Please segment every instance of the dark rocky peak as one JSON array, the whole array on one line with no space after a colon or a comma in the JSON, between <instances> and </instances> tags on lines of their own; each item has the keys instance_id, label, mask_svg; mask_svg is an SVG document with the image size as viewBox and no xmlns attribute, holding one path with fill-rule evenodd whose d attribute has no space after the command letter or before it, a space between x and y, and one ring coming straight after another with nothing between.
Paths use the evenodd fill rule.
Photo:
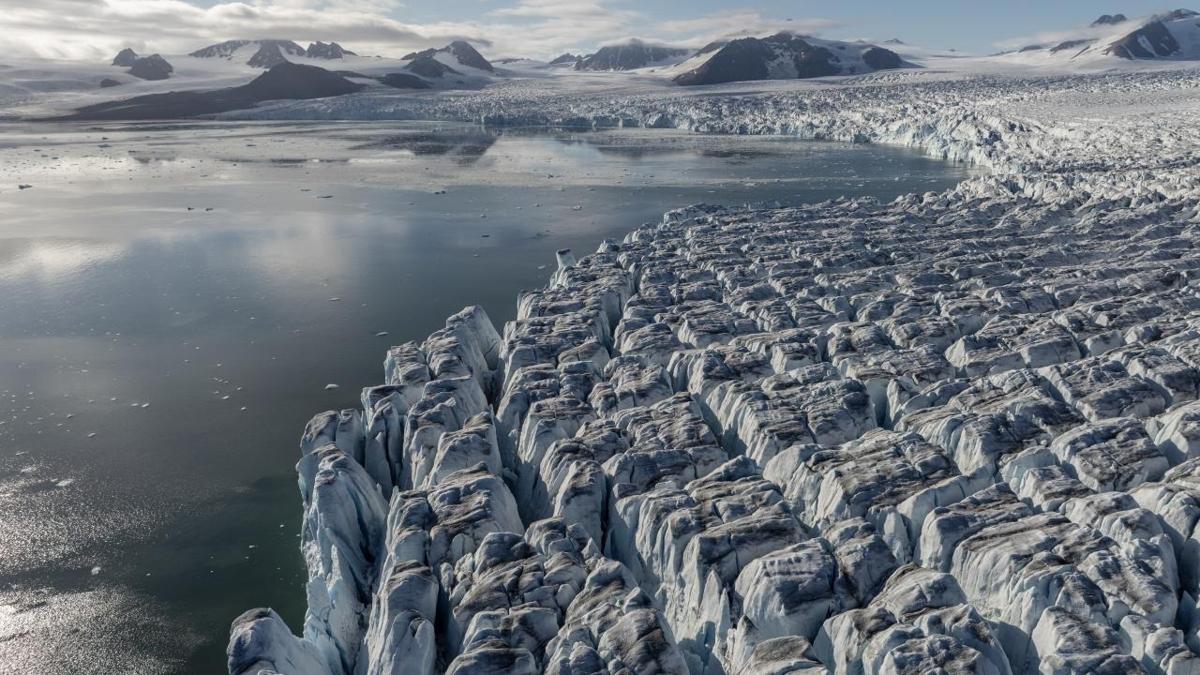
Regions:
<instances>
[{"instance_id":1,"label":"dark rocky peak","mask_svg":"<svg viewBox=\"0 0 1200 675\"><path fill-rule=\"evenodd\" d=\"M722 83L727 82L770 79L771 75L769 64L776 60L777 56L776 46L780 46L783 41L782 34L766 38L749 37L732 40L715 50L710 58L698 67L676 77L674 81L681 85L687 86ZM798 38L805 48L809 45ZM830 74L836 71L829 65ZM831 53L825 59L832 58Z\"/></svg>"},{"instance_id":2,"label":"dark rocky peak","mask_svg":"<svg viewBox=\"0 0 1200 675\"><path fill-rule=\"evenodd\" d=\"M1139 28L1113 42L1106 48L1104 53L1126 59L1144 59L1167 58L1179 56L1183 48L1167 24L1200 16L1192 10L1179 9L1168 13L1154 17Z\"/></svg>"},{"instance_id":3,"label":"dark rocky peak","mask_svg":"<svg viewBox=\"0 0 1200 675\"><path fill-rule=\"evenodd\" d=\"M1104 14L1094 21L1091 25L1092 27L1116 25L1127 21L1127 17L1123 14Z\"/></svg>"},{"instance_id":4,"label":"dark rocky peak","mask_svg":"<svg viewBox=\"0 0 1200 675\"><path fill-rule=\"evenodd\" d=\"M125 48L120 51L113 60L111 65L123 67L131 67L135 61L139 58L138 54L131 48Z\"/></svg>"},{"instance_id":5,"label":"dark rocky peak","mask_svg":"<svg viewBox=\"0 0 1200 675\"><path fill-rule=\"evenodd\" d=\"M231 40L208 46L190 53L189 56L197 58L229 58L238 50L253 42L248 40Z\"/></svg>"},{"instance_id":6,"label":"dark rocky peak","mask_svg":"<svg viewBox=\"0 0 1200 675\"><path fill-rule=\"evenodd\" d=\"M362 85L351 82L339 74L314 66L284 61L269 69L247 84L236 87L211 90L174 91L106 102L84 107L64 119L84 120L137 120L186 118L250 108L263 101L323 98L349 94L362 90Z\"/></svg>"},{"instance_id":7,"label":"dark rocky peak","mask_svg":"<svg viewBox=\"0 0 1200 675\"><path fill-rule=\"evenodd\" d=\"M899 55L885 48L859 43L844 43L816 41L792 33L783 32L763 38L749 37L710 45L699 52L697 56L709 55L707 59L691 70L676 76L674 81L680 85L689 86L741 81L796 78L800 79L861 72L864 67L869 71L899 68L905 65Z\"/></svg>"},{"instance_id":8,"label":"dark rocky peak","mask_svg":"<svg viewBox=\"0 0 1200 675\"><path fill-rule=\"evenodd\" d=\"M129 74L144 80L149 80L151 81L168 79L173 71L173 67L160 54L155 54L145 57L141 57L134 60L130 67Z\"/></svg>"},{"instance_id":9,"label":"dark rocky peak","mask_svg":"<svg viewBox=\"0 0 1200 675\"><path fill-rule=\"evenodd\" d=\"M357 56L357 54L344 48L339 44L335 42L325 43L318 41L310 44L305 52L305 56L309 58L320 59L341 59L347 56Z\"/></svg>"},{"instance_id":10,"label":"dark rocky peak","mask_svg":"<svg viewBox=\"0 0 1200 675\"><path fill-rule=\"evenodd\" d=\"M461 73L435 59L431 56L421 56L411 60L404 69L414 74L428 78L441 78L448 75Z\"/></svg>"},{"instance_id":11,"label":"dark rocky peak","mask_svg":"<svg viewBox=\"0 0 1200 675\"><path fill-rule=\"evenodd\" d=\"M636 39L622 44L603 47L595 53L579 61L576 66L576 70L610 71L631 70L645 67L674 58L687 55L690 51L683 49L652 45Z\"/></svg>"},{"instance_id":12,"label":"dark rocky peak","mask_svg":"<svg viewBox=\"0 0 1200 675\"><path fill-rule=\"evenodd\" d=\"M322 98L343 95L359 91L362 87L333 72L314 66L283 61L268 70L247 84L232 90L253 100L294 99Z\"/></svg>"},{"instance_id":13,"label":"dark rocky peak","mask_svg":"<svg viewBox=\"0 0 1200 675\"><path fill-rule=\"evenodd\" d=\"M287 61L279 45L272 43L262 43L255 54L246 63L252 67L264 68L268 69Z\"/></svg>"},{"instance_id":14,"label":"dark rocky peak","mask_svg":"<svg viewBox=\"0 0 1200 675\"><path fill-rule=\"evenodd\" d=\"M862 55L862 59L867 66L874 70L881 70L896 69L903 66L903 62L899 55L892 51L881 47L873 46L864 51Z\"/></svg>"},{"instance_id":15,"label":"dark rocky peak","mask_svg":"<svg viewBox=\"0 0 1200 675\"><path fill-rule=\"evenodd\" d=\"M401 59L411 61L423 58L433 58L439 54L449 54L461 65L489 72L494 72L494 66L468 43L464 41L456 41L440 49L428 49L418 52L414 52L406 55Z\"/></svg>"},{"instance_id":16,"label":"dark rocky peak","mask_svg":"<svg viewBox=\"0 0 1200 675\"><path fill-rule=\"evenodd\" d=\"M489 72L494 72L494 67L473 46L464 41L454 41L448 47L450 52L460 64L470 67Z\"/></svg>"},{"instance_id":17,"label":"dark rocky peak","mask_svg":"<svg viewBox=\"0 0 1200 675\"><path fill-rule=\"evenodd\" d=\"M293 41L272 39L252 40L239 39L227 41L209 46L193 52L188 55L198 58L224 58L229 59L242 48L252 45L257 45L258 49L250 59L248 65L265 68L269 68L286 59L285 55L302 57L306 55L306 50Z\"/></svg>"}]
</instances>

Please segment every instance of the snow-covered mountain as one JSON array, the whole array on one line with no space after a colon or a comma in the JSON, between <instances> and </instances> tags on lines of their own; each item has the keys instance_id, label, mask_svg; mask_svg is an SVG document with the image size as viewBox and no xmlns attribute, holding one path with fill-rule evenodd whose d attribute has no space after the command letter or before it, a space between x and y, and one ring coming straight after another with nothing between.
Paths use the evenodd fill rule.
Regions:
<instances>
[{"instance_id":1,"label":"snow-covered mountain","mask_svg":"<svg viewBox=\"0 0 1200 675\"><path fill-rule=\"evenodd\" d=\"M347 56L355 56L354 52L345 49L336 42L326 43L320 41L311 43L306 50L294 41L270 39L258 40L247 40L241 39L222 42L191 52L189 56L197 58L219 58L259 68L270 68L284 61L290 60L289 57L327 60L342 59Z\"/></svg>"},{"instance_id":2,"label":"snow-covered mountain","mask_svg":"<svg viewBox=\"0 0 1200 675\"><path fill-rule=\"evenodd\" d=\"M1200 13L1187 9L1178 9L1168 13L1132 20L1121 14L1101 16L1086 29L1048 44L1029 45L1017 52L1025 58L1041 57L1082 62L1100 62L1114 58L1128 60L1154 60L1161 59L1194 60L1200 59Z\"/></svg>"},{"instance_id":3,"label":"snow-covered mountain","mask_svg":"<svg viewBox=\"0 0 1200 675\"><path fill-rule=\"evenodd\" d=\"M401 60L410 61L433 60L452 69L463 67L491 73L495 71L495 67L471 45L464 41L455 41L440 49L430 49L405 55Z\"/></svg>"},{"instance_id":4,"label":"snow-covered mountain","mask_svg":"<svg viewBox=\"0 0 1200 675\"><path fill-rule=\"evenodd\" d=\"M686 86L713 84L738 81L778 79L801 79L826 76L866 73L903 67L907 65L901 57L890 50L866 43L829 41L787 33L780 33L764 38L745 38L711 44L677 67L678 73L673 78L676 83Z\"/></svg>"},{"instance_id":5,"label":"snow-covered mountain","mask_svg":"<svg viewBox=\"0 0 1200 675\"><path fill-rule=\"evenodd\" d=\"M220 58L249 65L253 67L269 68L287 59L285 55L304 57L307 52L295 42L288 40L275 40L231 40L216 44L192 52L188 55L197 58Z\"/></svg>"},{"instance_id":6,"label":"snow-covered mountain","mask_svg":"<svg viewBox=\"0 0 1200 675\"><path fill-rule=\"evenodd\" d=\"M262 73L257 69L286 63L323 67L360 88L345 100L289 105L289 115L308 108L324 108L322 116L379 117L409 109L403 98L414 90L429 90L417 98L434 97L440 90L486 90L497 85L511 92L547 85L566 96L607 87L653 91L677 86L867 74L898 68L905 70L878 74L872 80L888 81L935 78L950 72L1005 74L1035 69L1048 73L1151 70L1187 67L1179 62L1191 59L1200 68L1200 15L1183 9L1154 17L1128 18L1118 14L1103 16L1043 44L1000 55L977 56L946 50L931 50L893 40L875 43L833 41L788 33L715 42L695 52L638 41L609 46L582 58L569 53L548 62L504 58L494 65L466 41L397 58L359 56L335 43L315 42L306 47L289 40L230 40L186 54L144 57L127 48L110 61L6 60L0 70L0 112L13 117L50 117L96 103L162 93L230 90L245 85ZM221 106L247 100L240 95L222 98ZM775 82L763 86L772 90L789 86Z\"/></svg>"},{"instance_id":7,"label":"snow-covered mountain","mask_svg":"<svg viewBox=\"0 0 1200 675\"><path fill-rule=\"evenodd\" d=\"M186 55L144 56L125 48L109 63L36 60L6 68L0 65L0 105L18 105L29 111L26 115L37 118L68 117L80 110L105 119L137 119L187 117L247 108L265 100L296 100L340 96L366 90L385 97L394 90L481 89L514 72L497 73L488 61L466 43L414 55L409 60L360 56L335 43L315 42L305 49L295 42L279 40L235 40L209 46ZM270 78L260 78L259 67L271 72Z\"/></svg>"},{"instance_id":8,"label":"snow-covered mountain","mask_svg":"<svg viewBox=\"0 0 1200 675\"><path fill-rule=\"evenodd\" d=\"M1159 58L1168 58L1191 59L1200 58L1200 14L1190 10L1180 9L1165 15L1153 17L1131 32L1104 46L1104 53L1126 59Z\"/></svg>"},{"instance_id":9,"label":"snow-covered mountain","mask_svg":"<svg viewBox=\"0 0 1200 675\"><path fill-rule=\"evenodd\" d=\"M624 71L671 63L689 54L689 50L664 46L651 45L641 40L634 39L620 44L603 47L593 54L577 60L575 64L575 70L602 71Z\"/></svg>"},{"instance_id":10,"label":"snow-covered mountain","mask_svg":"<svg viewBox=\"0 0 1200 675\"><path fill-rule=\"evenodd\" d=\"M548 62L548 65L553 66L573 66L581 61L584 57L569 53L565 53Z\"/></svg>"},{"instance_id":11,"label":"snow-covered mountain","mask_svg":"<svg viewBox=\"0 0 1200 675\"><path fill-rule=\"evenodd\" d=\"M356 53L346 49L336 42L325 43L318 41L310 44L306 50L305 57L312 59L342 59L348 56L357 56Z\"/></svg>"},{"instance_id":12,"label":"snow-covered mountain","mask_svg":"<svg viewBox=\"0 0 1200 675\"><path fill-rule=\"evenodd\" d=\"M117 67L128 68L127 73L141 80L155 81L168 79L174 71L173 66L163 57L158 53L143 57L139 55L131 48L123 48L114 58L111 65ZM102 87L116 86L120 81L107 79L108 84L101 83Z\"/></svg>"},{"instance_id":13,"label":"snow-covered mountain","mask_svg":"<svg viewBox=\"0 0 1200 675\"><path fill-rule=\"evenodd\" d=\"M1096 19L1091 25L1092 27L1101 26L1116 25L1124 22L1128 20L1126 15L1118 13L1113 15L1105 14Z\"/></svg>"},{"instance_id":14,"label":"snow-covered mountain","mask_svg":"<svg viewBox=\"0 0 1200 675\"><path fill-rule=\"evenodd\" d=\"M115 56L112 62L112 66L127 67L132 66L139 56L132 48L124 48Z\"/></svg>"},{"instance_id":15,"label":"snow-covered mountain","mask_svg":"<svg viewBox=\"0 0 1200 675\"><path fill-rule=\"evenodd\" d=\"M146 57L135 58L130 65L129 74L140 79L154 81L168 79L174 71L173 66L159 54L153 54Z\"/></svg>"}]
</instances>

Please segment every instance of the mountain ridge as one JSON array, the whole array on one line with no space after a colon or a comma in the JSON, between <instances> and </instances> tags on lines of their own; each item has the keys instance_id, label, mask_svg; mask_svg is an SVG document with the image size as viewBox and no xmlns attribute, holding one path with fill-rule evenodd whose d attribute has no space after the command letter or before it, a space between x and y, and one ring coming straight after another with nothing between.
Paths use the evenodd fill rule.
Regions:
<instances>
[{"instance_id":1,"label":"mountain ridge","mask_svg":"<svg viewBox=\"0 0 1200 675\"><path fill-rule=\"evenodd\" d=\"M821 40L784 32L764 38L750 37L711 43L679 67L687 69L673 77L674 82L684 87L732 82L781 79L804 79L837 75L858 74L909 66L893 51L870 44Z\"/></svg>"},{"instance_id":2,"label":"mountain ridge","mask_svg":"<svg viewBox=\"0 0 1200 675\"><path fill-rule=\"evenodd\" d=\"M623 71L639 69L688 55L691 50L650 44L638 39L633 39L624 43L606 46L592 54L578 59L575 64L575 70L584 71Z\"/></svg>"},{"instance_id":3,"label":"mountain ridge","mask_svg":"<svg viewBox=\"0 0 1200 675\"><path fill-rule=\"evenodd\" d=\"M274 100L299 100L339 96L360 91L363 87L336 73L314 66L284 61L271 68L248 83L240 86L204 91L184 91L145 95L123 100L100 103L77 109L73 114L58 119L67 120L139 120L184 118L213 114L252 107L259 102Z\"/></svg>"}]
</instances>

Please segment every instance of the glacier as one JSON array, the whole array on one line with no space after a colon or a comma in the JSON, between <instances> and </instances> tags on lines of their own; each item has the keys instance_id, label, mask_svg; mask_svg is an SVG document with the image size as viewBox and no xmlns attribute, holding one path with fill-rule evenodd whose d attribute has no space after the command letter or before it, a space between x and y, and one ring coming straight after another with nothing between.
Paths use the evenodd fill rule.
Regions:
<instances>
[{"instance_id":1,"label":"glacier","mask_svg":"<svg viewBox=\"0 0 1200 675\"><path fill-rule=\"evenodd\" d=\"M555 83L517 82L453 96L357 96L273 105L239 115L259 118L456 119L497 125L632 126L904 145L990 170L943 193L909 194L889 203L846 198L791 208L687 207L579 256L564 250L549 284L517 298L517 319L497 328L479 307L466 308L424 341L395 346L386 353L383 384L363 390L360 407L318 414L304 432L298 466L309 611L298 636L270 609L251 610L234 621L228 653L230 674L589 673L767 674L1200 672L1200 256L1199 71L1184 67L1064 74L913 71L878 73L828 84L715 88L698 95L633 89L564 95Z\"/></svg>"}]
</instances>

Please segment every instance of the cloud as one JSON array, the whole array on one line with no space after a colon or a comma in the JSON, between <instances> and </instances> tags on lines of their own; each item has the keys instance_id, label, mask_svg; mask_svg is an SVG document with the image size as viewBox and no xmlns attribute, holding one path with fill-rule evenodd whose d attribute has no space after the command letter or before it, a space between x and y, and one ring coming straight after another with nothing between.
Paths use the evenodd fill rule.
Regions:
<instances>
[{"instance_id":1,"label":"cloud","mask_svg":"<svg viewBox=\"0 0 1200 675\"><path fill-rule=\"evenodd\" d=\"M403 0L206 0L210 5L202 7L185 0L0 0L6 30L0 33L0 54L93 60L107 59L125 45L138 51L182 54L224 39L284 38L298 41L335 40L360 53L393 56L461 39L474 43L490 57L521 56L549 58L565 51L582 51L640 34L652 35L654 41L695 47L719 38L765 34L782 30L811 33L835 27L835 22L817 19L791 21L767 18L754 11L725 12L656 23L636 9L636 4L619 0L511 0L507 6L481 11L477 19L409 24L395 17L403 17Z\"/></svg>"},{"instance_id":2,"label":"cloud","mask_svg":"<svg viewBox=\"0 0 1200 675\"><path fill-rule=\"evenodd\" d=\"M783 31L815 35L841 26L838 22L822 18L780 19L763 16L759 11L745 10L712 13L694 17L654 22L638 11L614 8L601 0L521 0L516 6L492 11L489 16L501 19L523 19L535 21L529 29L519 26L492 26L504 29L498 34L508 35L507 30L513 31L513 38L524 38L533 54L547 56L567 51L584 51L592 48L639 39L647 44L689 47L700 47L715 40L751 36L763 36Z\"/></svg>"},{"instance_id":3,"label":"cloud","mask_svg":"<svg viewBox=\"0 0 1200 675\"><path fill-rule=\"evenodd\" d=\"M838 22L825 19L779 19L767 17L756 11L746 11L718 12L697 17L657 22L649 26L654 37L623 35L619 38L599 42L603 45L639 40L647 44L680 47L698 48L718 40L726 40L752 36L760 37L784 31L813 36L840 26Z\"/></svg>"},{"instance_id":4,"label":"cloud","mask_svg":"<svg viewBox=\"0 0 1200 675\"><path fill-rule=\"evenodd\" d=\"M514 6L494 10L487 15L493 22L488 27L497 37L497 41L512 53L535 56L551 56L570 50L581 51L592 46L627 37L644 18L638 11L610 7L600 0L522 0Z\"/></svg>"},{"instance_id":5,"label":"cloud","mask_svg":"<svg viewBox=\"0 0 1200 675\"><path fill-rule=\"evenodd\" d=\"M110 55L122 46L168 54L184 53L217 41L235 38L285 38L301 41L334 39L360 45L372 52L440 46L454 39L465 39L485 47L491 44L484 29L468 24L442 23L415 25L403 23L381 13L378 8L396 4L390 0L271 0L267 2L219 2L205 9L181 0L40 0L5 9L5 31L0 36L0 50L9 55L25 53L48 58L99 59Z\"/></svg>"},{"instance_id":6,"label":"cloud","mask_svg":"<svg viewBox=\"0 0 1200 675\"><path fill-rule=\"evenodd\" d=\"M841 26L838 22L826 19L815 18L801 19L779 19L762 16L758 11L742 10L744 11L720 12L698 17L661 22L657 27L658 33L678 36L687 44L706 43L714 40L753 36L762 36L784 31L802 34L815 35Z\"/></svg>"},{"instance_id":7,"label":"cloud","mask_svg":"<svg viewBox=\"0 0 1200 675\"><path fill-rule=\"evenodd\" d=\"M543 19L573 21L579 19L625 22L639 16L633 10L619 10L608 7L598 0L522 0L514 6L493 10L489 14L496 17L529 17Z\"/></svg>"}]
</instances>

